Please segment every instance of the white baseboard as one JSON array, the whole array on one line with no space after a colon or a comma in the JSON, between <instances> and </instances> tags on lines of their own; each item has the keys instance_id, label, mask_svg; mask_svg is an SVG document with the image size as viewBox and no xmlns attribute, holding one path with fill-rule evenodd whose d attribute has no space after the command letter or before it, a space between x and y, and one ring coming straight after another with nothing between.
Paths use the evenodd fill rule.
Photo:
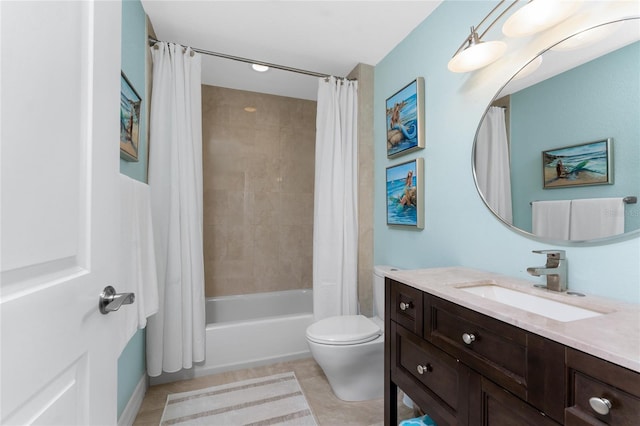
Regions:
<instances>
[{"instance_id":1,"label":"white baseboard","mask_svg":"<svg viewBox=\"0 0 640 426\"><path fill-rule=\"evenodd\" d=\"M138 383L132 395L118 420L118 426L131 426L133 423L141 407L148 385L148 378L145 373Z\"/></svg>"}]
</instances>

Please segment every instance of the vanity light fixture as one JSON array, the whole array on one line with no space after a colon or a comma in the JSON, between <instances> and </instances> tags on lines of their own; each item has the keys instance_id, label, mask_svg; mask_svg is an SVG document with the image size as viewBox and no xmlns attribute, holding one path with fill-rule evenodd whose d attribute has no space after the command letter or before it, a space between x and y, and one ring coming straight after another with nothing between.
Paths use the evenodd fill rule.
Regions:
<instances>
[{"instance_id":1,"label":"vanity light fixture","mask_svg":"<svg viewBox=\"0 0 640 426\"><path fill-rule=\"evenodd\" d=\"M484 67L498 59L503 55L507 47L506 43L499 41L493 41L485 42L481 41L474 27L471 27L471 34L465 43L468 43L467 47L457 53L448 63L448 69L453 72L467 72Z\"/></svg>"},{"instance_id":2,"label":"vanity light fixture","mask_svg":"<svg viewBox=\"0 0 640 426\"><path fill-rule=\"evenodd\" d=\"M252 113L257 111L257 108L250 106L248 106L243 108L245 112L247 112Z\"/></svg>"},{"instance_id":3,"label":"vanity light fixture","mask_svg":"<svg viewBox=\"0 0 640 426\"><path fill-rule=\"evenodd\" d=\"M479 36L478 31L486 21L500 9L506 0L501 0L482 20L479 24L471 28L471 32L453 56L447 65L450 71L459 73L472 71L483 67L497 60L503 55L507 47L506 43L499 41L482 41L485 34L519 1L516 0L503 10L487 27Z\"/></svg>"},{"instance_id":4,"label":"vanity light fixture","mask_svg":"<svg viewBox=\"0 0 640 426\"><path fill-rule=\"evenodd\" d=\"M534 0L521 8L508 18L502 27L503 34L509 37L523 37L537 33L547 29L557 24L566 19L581 6L581 0L561 1L563 0Z\"/></svg>"},{"instance_id":5,"label":"vanity light fixture","mask_svg":"<svg viewBox=\"0 0 640 426\"><path fill-rule=\"evenodd\" d=\"M269 67L264 65L257 64L253 63L252 66L253 70L254 70L258 72L265 72L269 70Z\"/></svg>"},{"instance_id":6,"label":"vanity light fixture","mask_svg":"<svg viewBox=\"0 0 640 426\"><path fill-rule=\"evenodd\" d=\"M507 46L504 41L483 41L484 37L491 28L517 4L520 0L515 0L493 19L484 31L478 36L478 29L502 7L506 0L501 0L484 18L476 27L471 27L471 33L458 49L448 64L448 70L459 73L472 71L488 65L500 58L506 50ZM560 0L532 0L511 15L504 24L502 30L503 34L509 37L519 37L531 35L549 28L566 19L580 7L581 0L564 1Z\"/></svg>"}]
</instances>

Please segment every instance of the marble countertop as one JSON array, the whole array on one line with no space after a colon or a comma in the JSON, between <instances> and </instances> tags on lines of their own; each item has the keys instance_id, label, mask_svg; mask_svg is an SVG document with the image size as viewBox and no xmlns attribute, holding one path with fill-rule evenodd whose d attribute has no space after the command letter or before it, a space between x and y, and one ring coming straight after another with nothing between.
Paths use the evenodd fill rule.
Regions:
<instances>
[{"instance_id":1,"label":"marble countertop","mask_svg":"<svg viewBox=\"0 0 640 426\"><path fill-rule=\"evenodd\" d=\"M433 295L576 349L585 352L640 373L640 305L632 304L596 296L574 296L533 287L533 282L494 273L462 267L448 267L411 270L402 270L387 272L388 277ZM467 287L482 284L493 284L598 312L604 315L566 322L558 321L473 294L460 290L461 287Z\"/></svg>"}]
</instances>

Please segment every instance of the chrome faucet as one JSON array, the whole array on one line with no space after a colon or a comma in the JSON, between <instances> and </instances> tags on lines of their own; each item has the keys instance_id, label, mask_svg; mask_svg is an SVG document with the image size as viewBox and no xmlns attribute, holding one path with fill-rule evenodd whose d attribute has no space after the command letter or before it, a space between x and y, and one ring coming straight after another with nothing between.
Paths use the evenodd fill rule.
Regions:
<instances>
[{"instance_id":1,"label":"chrome faucet","mask_svg":"<svg viewBox=\"0 0 640 426\"><path fill-rule=\"evenodd\" d=\"M533 253L546 254L547 256L546 265L542 267L530 267L526 269L528 273L534 276L546 275L547 281L546 288L553 291L561 292L567 290L567 262L564 250L534 250Z\"/></svg>"}]
</instances>

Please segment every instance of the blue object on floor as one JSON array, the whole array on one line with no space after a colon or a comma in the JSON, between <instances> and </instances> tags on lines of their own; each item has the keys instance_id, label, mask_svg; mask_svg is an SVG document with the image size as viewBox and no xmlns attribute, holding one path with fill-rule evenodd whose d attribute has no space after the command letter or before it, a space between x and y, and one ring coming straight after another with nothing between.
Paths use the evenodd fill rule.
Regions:
<instances>
[{"instance_id":1,"label":"blue object on floor","mask_svg":"<svg viewBox=\"0 0 640 426\"><path fill-rule=\"evenodd\" d=\"M428 415L424 415L424 416L416 418L404 420L400 422L399 426L437 426L435 422Z\"/></svg>"}]
</instances>

